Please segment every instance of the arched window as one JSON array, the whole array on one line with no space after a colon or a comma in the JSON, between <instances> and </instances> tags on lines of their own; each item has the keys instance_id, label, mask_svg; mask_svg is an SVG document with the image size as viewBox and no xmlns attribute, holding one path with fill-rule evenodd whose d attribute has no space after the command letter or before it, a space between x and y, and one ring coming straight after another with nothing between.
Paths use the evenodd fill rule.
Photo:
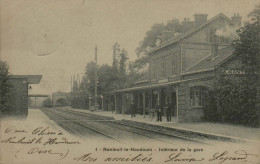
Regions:
<instances>
[{"instance_id":1,"label":"arched window","mask_svg":"<svg viewBox=\"0 0 260 164\"><path fill-rule=\"evenodd\" d=\"M199 107L203 106L204 100L205 102L205 97L207 94L207 88L202 86L194 86L196 87L191 87L190 90L190 102L192 107Z\"/></svg>"}]
</instances>

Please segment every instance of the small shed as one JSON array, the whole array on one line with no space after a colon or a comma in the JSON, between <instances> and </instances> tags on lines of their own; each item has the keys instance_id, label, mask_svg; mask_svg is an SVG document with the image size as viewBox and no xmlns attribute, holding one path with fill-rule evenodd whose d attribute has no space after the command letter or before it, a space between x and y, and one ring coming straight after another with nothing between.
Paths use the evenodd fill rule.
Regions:
<instances>
[{"instance_id":1,"label":"small shed","mask_svg":"<svg viewBox=\"0 0 260 164\"><path fill-rule=\"evenodd\" d=\"M10 105L8 106L7 115L12 116L14 116L27 117L28 113L28 88L29 84L39 84L42 77L42 75L11 75L10 78L11 84L12 86L10 94Z\"/></svg>"}]
</instances>

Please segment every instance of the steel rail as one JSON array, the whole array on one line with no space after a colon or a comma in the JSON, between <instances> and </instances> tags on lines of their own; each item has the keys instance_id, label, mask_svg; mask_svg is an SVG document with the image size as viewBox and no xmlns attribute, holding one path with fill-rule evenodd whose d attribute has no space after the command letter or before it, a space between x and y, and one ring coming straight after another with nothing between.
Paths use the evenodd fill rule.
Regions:
<instances>
[{"instance_id":1,"label":"steel rail","mask_svg":"<svg viewBox=\"0 0 260 164\"><path fill-rule=\"evenodd\" d=\"M63 123L61 122L63 121L57 120L59 125L60 123L62 127L63 125L65 128L66 129L67 129L72 132L78 136L82 139L84 140L84 137L73 129L71 128L67 125ZM57 114L48 110L49 111L46 110L44 111L50 114L50 113L54 114L53 113L57 115ZM60 117L62 117L61 115Z\"/></svg>"},{"instance_id":2,"label":"steel rail","mask_svg":"<svg viewBox=\"0 0 260 164\"><path fill-rule=\"evenodd\" d=\"M105 124L107 125L111 127L112 127L124 130L129 132L134 133L141 136L145 136L145 137L160 141L161 142L167 143L170 144L174 144L171 142L165 141L161 139L157 138L151 136L136 132L132 130L118 127L119 126L114 126L110 124ZM78 120L76 121L85 122L114 122L118 120ZM90 117L87 113L79 112L78 113L70 110L65 110L68 111L72 113L88 117Z\"/></svg>"},{"instance_id":3,"label":"steel rail","mask_svg":"<svg viewBox=\"0 0 260 164\"><path fill-rule=\"evenodd\" d=\"M116 138L101 131L94 128L88 126L77 121L73 120L71 121L73 122L80 125L93 131L97 133L101 134L106 137L117 141L122 143L126 143L122 141L121 140ZM52 111L51 112L56 114L57 115L59 115L59 116L64 118L68 120L70 120L70 118L59 114L57 114L58 112L56 113L57 112Z\"/></svg>"},{"instance_id":4,"label":"steel rail","mask_svg":"<svg viewBox=\"0 0 260 164\"><path fill-rule=\"evenodd\" d=\"M164 135L171 137L178 138L180 139L189 141L203 144L209 144L207 143L193 139L186 137L178 135L164 133L154 130L144 128L140 127L127 124L122 123L117 121L113 121L113 123L120 124L128 127L132 127L138 129L148 131L159 134ZM93 116L93 113L92 115L91 113L92 116L88 116L88 113L82 112L74 111L67 109L63 109L61 110L66 110L66 111L80 115L83 115L89 117L96 117L96 118L99 116ZM144 134L139 134L142 135Z\"/></svg>"},{"instance_id":5,"label":"steel rail","mask_svg":"<svg viewBox=\"0 0 260 164\"><path fill-rule=\"evenodd\" d=\"M208 144L201 141L196 140L188 138L183 136L171 134L164 133L154 130L144 128L136 126L126 124L119 122L115 122L115 123L123 125L128 127L132 127L138 129L152 132L163 135L175 138L178 138L183 140L187 140L193 142L204 144Z\"/></svg>"},{"instance_id":6,"label":"steel rail","mask_svg":"<svg viewBox=\"0 0 260 164\"><path fill-rule=\"evenodd\" d=\"M130 132L137 134L141 136L143 136L156 140L166 143L173 144L172 142L165 141L161 139L156 138L151 136L139 133L132 130L127 129L123 128L122 128L108 124L106 124L106 125L116 128L124 130Z\"/></svg>"}]
</instances>

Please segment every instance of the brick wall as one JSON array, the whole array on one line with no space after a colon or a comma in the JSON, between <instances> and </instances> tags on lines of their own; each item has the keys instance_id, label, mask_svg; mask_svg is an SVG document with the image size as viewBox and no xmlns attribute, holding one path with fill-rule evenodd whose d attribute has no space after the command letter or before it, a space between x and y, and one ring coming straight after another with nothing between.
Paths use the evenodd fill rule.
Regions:
<instances>
[{"instance_id":1,"label":"brick wall","mask_svg":"<svg viewBox=\"0 0 260 164\"><path fill-rule=\"evenodd\" d=\"M178 69L180 66L179 58L180 54L180 47L176 44L163 48L159 51L155 51L150 57L150 65L149 63L151 73L150 75L152 80L154 79L158 80L163 79L165 79L173 75L174 74L178 74L179 73ZM173 73L172 64L173 64L172 59L176 60L174 61L176 70L175 73ZM165 74L163 74L163 61L165 65ZM155 73L155 78L154 75L154 71Z\"/></svg>"},{"instance_id":2,"label":"brick wall","mask_svg":"<svg viewBox=\"0 0 260 164\"><path fill-rule=\"evenodd\" d=\"M203 86L209 88L211 87L213 83L213 79L204 79L206 80L200 79L202 80L196 80L179 84L178 95L178 103L179 121L182 122L188 122L201 121L201 118L203 115L202 107L191 107L190 102L190 88L196 86Z\"/></svg>"}]
</instances>

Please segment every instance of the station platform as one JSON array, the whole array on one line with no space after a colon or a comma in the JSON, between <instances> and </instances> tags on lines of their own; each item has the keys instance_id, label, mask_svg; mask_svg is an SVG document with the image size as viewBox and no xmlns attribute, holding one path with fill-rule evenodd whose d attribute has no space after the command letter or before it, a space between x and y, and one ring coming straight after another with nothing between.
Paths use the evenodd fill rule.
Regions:
<instances>
[{"instance_id":1,"label":"station platform","mask_svg":"<svg viewBox=\"0 0 260 164\"><path fill-rule=\"evenodd\" d=\"M35 128L44 127L48 127L48 131L54 130L56 133L61 133L65 135L70 137L74 137L69 133L58 125L57 123L52 120L50 120L48 116L47 116L39 109L28 109L28 115L26 119L18 119L14 117L13 119L12 117L10 118L2 119L0 123L2 132L1 130L2 135L4 132L2 131L9 127L14 127L17 129L22 129L28 131L26 132L32 132ZM26 134L28 137L28 133Z\"/></svg>"},{"instance_id":2,"label":"station platform","mask_svg":"<svg viewBox=\"0 0 260 164\"><path fill-rule=\"evenodd\" d=\"M131 115L129 114L119 114L113 113L110 111L104 111L100 110L92 112L88 110L78 109L73 108L69 107L64 107L71 110L83 112L100 115L103 116L112 117L116 120L128 120L150 124L173 128L176 129L185 130L206 134L218 136L222 136L230 138L238 139L243 140L255 142L259 143L260 141L260 128L246 127L246 126L230 124L219 123L203 122L180 123L178 123L175 117L172 117L172 121L171 122L167 122L166 116L162 116L162 122L157 122L157 118L155 117L152 119L147 115L144 116L136 113L136 117L131 117Z\"/></svg>"}]
</instances>

